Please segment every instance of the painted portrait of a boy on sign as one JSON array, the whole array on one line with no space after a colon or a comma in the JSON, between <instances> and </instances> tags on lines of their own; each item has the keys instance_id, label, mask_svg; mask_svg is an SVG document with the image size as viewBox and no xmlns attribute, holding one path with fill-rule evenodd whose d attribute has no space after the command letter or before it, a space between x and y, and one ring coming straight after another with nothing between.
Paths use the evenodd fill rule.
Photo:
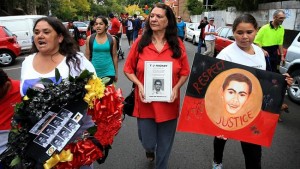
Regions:
<instances>
[{"instance_id":1,"label":"painted portrait of a boy on sign","mask_svg":"<svg viewBox=\"0 0 300 169\"><path fill-rule=\"evenodd\" d=\"M278 74L257 69L201 55L196 55L194 61L179 121L177 130L179 131L218 136L223 135L224 137L266 146L270 146L278 119L278 115L286 87L284 76Z\"/></svg>"}]
</instances>

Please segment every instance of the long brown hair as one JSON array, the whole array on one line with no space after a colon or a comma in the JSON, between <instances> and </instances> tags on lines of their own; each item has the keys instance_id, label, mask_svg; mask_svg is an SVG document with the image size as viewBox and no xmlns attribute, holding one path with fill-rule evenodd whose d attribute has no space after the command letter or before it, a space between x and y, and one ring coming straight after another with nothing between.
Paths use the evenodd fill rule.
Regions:
<instances>
[{"instance_id":1,"label":"long brown hair","mask_svg":"<svg viewBox=\"0 0 300 169\"><path fill-rule=\"evenodd\" d=\"M164 9L166 13L166 16L168 20L168 24L166 28L165 37L173 53L172 57L175 58L180 58L182 52L180 47L179 42L177 35L177 25L176 18L171 8L167 5L161 3L157 3L153 9L152 7L151 13L154 8L159 8ZM145 22L145 31L138 45L138 52L141 53L143 52L143 48L147 46L151 43L152 39L153 31L151 28L149 23L150 19L149 17Z\"/></svg>"}]
</instances>

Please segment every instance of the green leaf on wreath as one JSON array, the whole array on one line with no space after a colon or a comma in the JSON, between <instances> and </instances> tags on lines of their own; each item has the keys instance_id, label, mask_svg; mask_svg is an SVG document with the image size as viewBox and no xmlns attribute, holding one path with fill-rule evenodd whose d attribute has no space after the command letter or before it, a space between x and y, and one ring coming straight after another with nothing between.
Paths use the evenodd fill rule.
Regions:
<instances>
[{"instance_id":1,"label":"green leaf on wreath","mask_svg":"<svg viewBox=\"0 0 300 169\"><path fill-rule=\"evenodd\" d=\"M50 84L54 82L50 79L48 78L47 78L41 78L41 82L45 85L46 84Z\"/></svg>"},{"instance_id":2,"label":"green leaf on wreath","mask_svg":"<svg viewBox=\"0 0 300 169\"><path fill-rule=\"evenodd\" d=\"M75 80L75 78L70 75L69 74L69 78L68 78L70 82L74 82Z\"/></svg>"},{"instance_id":3,"label":"green leaf on wreath","mask_svg":"<svg viewBox=\"0 0 300 169\"><path fill-rule=\"evenodd\" d=\"M15 158L11 161L10 166L11 167L15 166L21 162L21 160L19 156L15 156Z\"/></svg>"},{"instance_id":4,"label":"green leaf on wreath","mask_svg":"<svg viewBox=\"0 0 300 169\"><path fill-rule=\"evenodd\" d=\"M57 83L59 81L61 76L59 71L56 67L55 70L55 78Z\"/></svg>"},{"instance_id":5,"label":"green leaf on wreath","mask_svg":"<svg viewBox=\"0 0 300 169\"><path fill-rule=\"evenodd\" d=\"M89 134L93 136L96 132L97 130L97 126L93 126L87 129L87 130Z\"/></svg>"},{"instance_id":6,"label":"green leaf on wreath","mask_svg":"<svg viewBox=\"0 0 300 169\"><path fill-rule=\"evenodd\" d=\"M79 75L78 79L84 79L89 77L90 76L90 72L86 69Z\"/></svg>"}]
</instances>

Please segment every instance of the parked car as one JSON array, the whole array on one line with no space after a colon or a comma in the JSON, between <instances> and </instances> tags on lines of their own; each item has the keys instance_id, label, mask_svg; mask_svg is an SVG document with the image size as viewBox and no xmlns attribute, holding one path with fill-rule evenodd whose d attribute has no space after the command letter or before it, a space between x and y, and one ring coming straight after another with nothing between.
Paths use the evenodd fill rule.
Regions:
<instances>
[{"instance_id":1,"label":"parked car","mask_svg":"<svg viewBox=\"0 0 300 169\"><path fill-rule=\"evenodd\" d=\"M0 66L7 66L13 64L17 56L19 56L21 52L21 46L18 44L16 36L12 34L12 32L5 27L4 26L0 26Z\"/></svg>"},{"instance_id":2,"label":"parked car","mask_svg":"<svg viewBox=\"0 0 300 169\"><path fill-rule=\"evenodd\" d=\"M200 31L202 30L198 29L199 23L190 23L186 25L186 40L188 40L192 41L193 44L195 45L195 44L199 43L199 39Z\"/></svg>"},{"instance_id":3,"label":"parked car","mask_svg":"<svg viewBox=\"0 0 300 169\"><path fill-rule=\"evenodd\" d=\"M73 23L78 29L80 33L80 36L85 39L86 37L86 33L88 25L88 24L85 23L80 21L74 21ZM68 22L63 22L64 26L66 27L68 26Z\"/></svg>"},{"instance_id":4,"label":"parked car","mask_svg":"<svg viewBox=\"0 0 300 169\"><path fill-rule=\"evenodd\" d=\"M287 92L290 99L296 103L300 104L300 33L298 33L298 34L291 44L288 48L286 54L285 61L283 62L281 62L279 69L280 73L289 73L294 80L292 86L287 89Z\"/></svg>"},{"instance_id":5,"label":"parked car","mask_svg":"<svg viewBox=\"0 0 300 169\"><path fill-rule=\"evenodd\" d=\"M46 17L45 15L19 15L15 16L6 16L0 17L0 25L4 26L17 36L17 40L19 45L21 46L22 52L27 52L32 48L33 32L33 28L34 24L39 18Z\"/></svg>"},{"instance_id":6,"label":"parked car","mask_svg":"<svg viewBox=\"0 0 300 169\"><path fill-rule=\"evenodd\" d=\"M215 54L219 53L222 50L229 45L235 41L234 37L233 36L232 28L227 26L223 26L225 27L219 27L216 32L219 34L216 36L215 45Z\"/></svg>"}]
</instances>

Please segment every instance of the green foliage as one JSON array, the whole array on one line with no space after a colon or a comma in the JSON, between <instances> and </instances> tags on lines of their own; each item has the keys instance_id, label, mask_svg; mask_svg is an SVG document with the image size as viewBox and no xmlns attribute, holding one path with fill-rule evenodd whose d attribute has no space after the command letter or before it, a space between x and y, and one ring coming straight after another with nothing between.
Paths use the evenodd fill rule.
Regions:
<instances>
[{"instance_id":1,"label":"green foliage","mask_svg":"<svg viewBox=\"0 0 300 169\"><path fill-rule=\"evenodd\" d=\"M244 0L215 0L214 7L214 8L219 9L221 10L226 9L229 7L237 7L235 8L239 11L253 11L258 9L258 4L261 3L271 2L280 1L278 0Z\"/></svg>"},{"instance_id":2,"label":"green foliage","mask_svg":"<svg viewBox=\"0 0 300 169\"><path fill-rule=\"evenodd\" d=\"M97 4L93 4L93 2L89 2L91 3L91 8L89 13L87 14L90 16L98 16L100 15L105 16L109 16L107 15L111 12L116 13L118 14L125 10L124 9L125 4L124 0L104 0L104 3L101 5Z\"/></svg>"},{"instance_id":3,"label":"green foliage","mask_svg":"<svg viewBox=\"0 0 300 169\"><path fill-rule=\"evenodd\" d=\"M126 13L130 14L128 15L133 15L137 12L139 12L141 15L143 12L144 11L140 8L138 7L140 6L134 5L130 5L126 7L125 8Z\"/></svg>"},{"instance_id":4,"label":"green foliage","mask_svg":"<svg viewBox=\"0 0 300 169\"><path fill-rule=\"evenodd\" d=\"M76 16L76 11L77 11L74 7L74 5L71 1L67 0L52 0L51 3L51 5L52 15L55 16L64 21L71 20Z\"/></svg>"},{"instance_id":5,"label":"green foliage","mask_svg":"<svg viewBox=\"0 0 300 169\"><path fill-rule=\"evenodd\" d=\"M214 7L215 8L222 10L229 8L227 7L232 7L236 6L236 0L215 0Z\"/></svg>"},{"instance_id":6,"label":"green foliage","mask_svg":"<svg viewBox=\"0 0 300 169\"><path fill-rule=\"evenodd\" d=\"M188 0L186 6L186 7L188 10L191 16L192 15L199 15L204 11L203 4L201 1L195 0Z\"/></svg>"},{"instance_id":7,"label":"green foliage","mask_svg":"<svg viewBox=\"0 0 300 169\"><path fill-rule=\"evenodd\" d=\"M11 162L10 167L14 167L15 166L21 162L21 158L19 156L15 156L15 157Z\"/></svg>"}]
</instances>

